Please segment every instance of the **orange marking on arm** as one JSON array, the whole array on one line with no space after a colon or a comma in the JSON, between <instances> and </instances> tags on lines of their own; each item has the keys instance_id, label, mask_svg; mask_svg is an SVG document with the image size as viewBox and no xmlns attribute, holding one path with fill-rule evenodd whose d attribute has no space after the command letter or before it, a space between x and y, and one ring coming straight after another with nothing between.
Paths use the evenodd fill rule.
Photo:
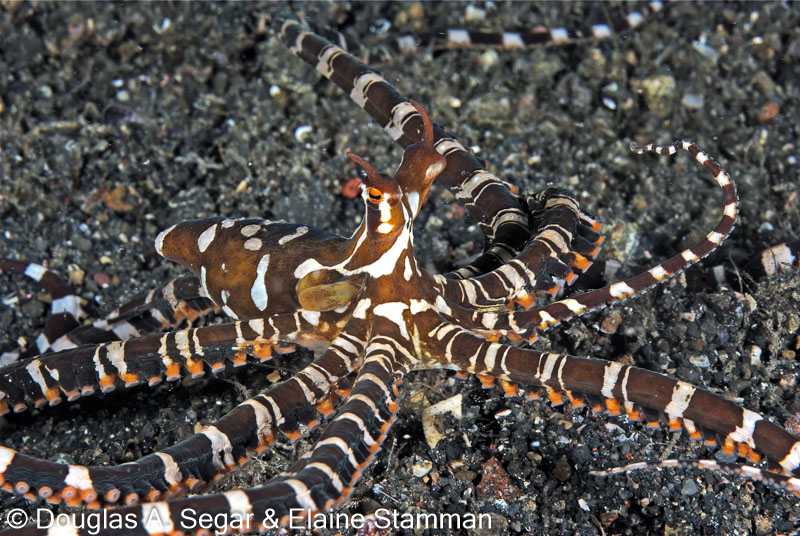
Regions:
<instances>
[{"instance_id":1,"label":"orange marking on arm","mask_svg":"<svg viewBox=\"0 0 800 536\"><path fill-rule=\"evenodd\" d=\"M519 386L517 383L511 382L504 380L500 380L500 384L504 392L506 397L516 397L519 393Z\"/></svg>"},{"instance_id":2,"label":"orange marking on arm","mask_svg":"<svg viewBox=\"0 0 800 536\"><path fill-rule=\"evenodd\" d=\"M572 263L572 266L583 272L588 269L591 264L587 258L582 255L578 253L574 253L575 258Z\"/></svg>"},{"instance_id":3,"label":"orange marking on arm","mask_svg":"<svg viewBox=\"0 0 800 536\"><path fill-rule=\"evenodd\" d=\"M530 331L526 338L526 342L531 343L535 342L538 338L538 334L535 328L530 328Z\"/></svg>"},{"instance_id":4,"label":"orange marking on arm","mask_svg":"<svg viewBox=\"0 0 800 536\"><path fill-rule=\"evenodd\" d=\"M262 362L272 359L272 345L268 343L262 343L254 346L252 349L254 356L258 358ZM277 347L276 346L276 351L279 351Z\"/></svg>"},{"instance_id":5,"label":"orange marking on arm","mask_svg":"<svg viewBox=\"0 0 800 536\"><path fill-rule=\"evenodd\" d=\"M180 365L177 363L170 363L166 368L165 372L167 381L173 381L177 380L181 378Z\"/></svg>"},{"instance_id":6,"label":"orange marking on arm","mask_svg":"<svg viewBox=\"0 0 800 536\"><path fill-rule=\"evenodd\" d=\"M605 398L605 404L607 409L610 415L617 416L621 414L621 408L620 403L617 399L611 398Z\"/></svg>"},{"instance_id":7,"label":"orange marking on arm","mask_svg":"<svg viewBox=\"0 0 800 536\"><path fill-rule=\"evenodd\" d=\"M58 387L53 387L47 389L44 394L50 405L55 405L61 402L61 396L60 398Z\"/></svg>"},{"instance_id":8,"label":"orange marking on arm","mask_svg":"<svg viewBox=\"0 0 800 536\"><path fill-rule=\"evenodd\" d=\"M140 384L138 374L130 373L120 374L120 378L124 383L125 387L132 387Z\"/></svg>"},{"instance_id":9,"label":"orange marking on arm","mask_svg":"<svg viewBox=\"0 0 800 536\"><path fill-rule=\"evenodd\" d=\"M525 292L521 292L523 293L518 294L514 301L524 309L530 308L535 302L534 296L532 294Z\"/></svg>"},{"instance_id":10,"label":"orange marking on arm","mask_svg":"<svg viewBox=\"0 0 800 536\"><path fill-rule=\"evenodd\" d=\"M518 343L522 341L522 336L516 333L512 332L508 332L507 331L506 336L512 343Z\"/></svg>"},{"instance_id":11,"label":"orange marking on arm","mask_svg":"<svg viewBox=\"0 0 800 536\"><path fill-rule=\"evenodd\" d=\"M319 427L320 421L317 419L312 419L305 423L304 422L305 427L311 430L315 429L318 425Z\"/></svg>"},{"instance_id":12,"label":"orange marking on arm","mask_svg":"<svg viewBox=\"0 0 800 536\"><path fill-rule=\"evenodd\" d=\"M330 418L334 414L335 410L330 397L324 397L316 406L316 410L320 412L325 418Z\"/></svg>"},{"instance_id":13,"label":"orange marking on arm","mask_svg":"<svg viewBox=\"0 0 800 536\"><path fill-rule=\"evenodd\" d=\"M690 438L693 440L699 440L703 438L702 433L698 430L694 430L690 432L689 431Z\"/></svg>"},{"instance_id":14,"label":"orange marking on arm","mask_svg":"<svg viewBox=\"0 0 800 536\"><path fill-rule=\"evenodd\" d=\"M99 383L102 392L107 392L111 391L115 389L115 375L108 375L105 374L99 378Z\"/></svg>"},{"instance_id":15,"label":"orange marking on arm","mask_svg":"<svg viewBox=\"0 0 800 536\"><path fill-rule=\"evenodd\" d=\"M550 388L547 389L547 394L550 401L551 405L555 406L559 406L564 403L563 396L561 392Z\"/></svg>"},{"instance_id":16,"label":"orange marking on arm","mask_svg":"<svg viewBox=\"0 0 800 536\"><path fill-rule=\"evenodd\" d=\"M235 367L241 366L246 364L247 358L247 351L240 349L235 351L234 356L232 362Z\"/></svg>"},{"instance_id":17,"label":"orange marking on arm","mask_svg":"<svg viewBox=\"0 0 800 536\"><path fill-rule=\"evenodd\" d=\"M85 489L81 491L80 495L81 499L84 503L92 503L96 501L98 497L97 493L94 489L90 488L89 489Z\"/></svg>"},{"instance_id":18,"label":"orange marking on arm","mask_svg":"<svg viewBox=\"0 0 800 536\"><path fill-rule=\"evenodd\" d=\"M61 494L63 501L69 505L75 506L80 505L81 502L78 494L78 490L74 487L69 485L64 487L61 491Z\"/></svg>"},{"instance_id":19,"label":"orange marking on arm","mask_svg":"<svg viewBox=\"0 0 800 536\"><path fill-rule=\"evenodd\" d=\"M727 455L733 455L736 450L736 442L731 441L726 438L723 443L721 447L722 452Z\"/></svg>"},{"instance_id":20,"label":"orange marking on arm","mask_svg":"<svg viewBox=\"0 0 800 536\"><path fill-rule=\"evenodd\" d=\"M484 333L484 337L487 341L492 342L498 342L500 338L500 332L494 331L490 331L492 332L486 332Z\"/></svg>"},{"instance_id":21,"label":"orange marking on arm","mask_svg":"<svg viewBox=\"0 0 800 536\"><path fill-rule=\"evenodd\" d=\"M274 436L271 431L265 431L259 438L259 442L255 450L257 453L261 453L268 447L272 445L275 441Z\"/></svg>"},{"instance_id":22,"label":"orange marking on arm","mask_svg":"<svg viewBox=\"0 0 800 536\"><path fill-rule=\"evenodd\" d=\"M747 456L751 449L750 448L747 444L741 442L736 444L737 450L737 455L740 457L747 457Z\"/></svg>"},{"instance_id":23,"label":"orange marking on arm","mask_svg":"<svg viewBox=\"0 0 800 536\"><path fill-rule=\"evenodd\" d=\"M294 430L290 431L283 431L284 435L289 439L290 443L294 443L300 439L301 437L301 433L297 430Z\"/></svg>"},{"instance_id":24,"label":"orange marking on arm","mask_svg":"<svg viewBox=\"0 0 800 536\"><path fill-rule=\"evenodd\" d=\"M495 378L491 376L480 374L476 375L481 382L483 389L488 389L494 387L495 383Z\"/></svg>"},{"instance_id":25,"label":"orange marking on arm","mask_svg":"<svg viewBox=\"0 0 800 536\"><path fill-rule=\"evenodd\" d=\"M205 373L202 360L194 360L190 358L187 358L185 365L186 370L190 373L193 378L201 377Z\"/></svg>"},{"instance_id":26,"label":"orange marking on arm","mask_svg":"<svg viewBox=\"0 0 800 536\"><path fill-rule=\"evenodd\" d=\"M577 409L582 407L585 405L585 401L582 398L573 396L570 392L567 392L566 394L569 401L572 406Z\"/></svg>"}]
</instances>

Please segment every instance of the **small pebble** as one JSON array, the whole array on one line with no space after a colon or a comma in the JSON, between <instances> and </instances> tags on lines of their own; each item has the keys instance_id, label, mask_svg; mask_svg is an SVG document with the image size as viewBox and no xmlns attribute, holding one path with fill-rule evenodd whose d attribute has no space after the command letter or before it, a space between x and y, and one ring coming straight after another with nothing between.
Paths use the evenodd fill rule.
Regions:
<instances>
[{"instance_id":1,"label":"small pebble","mask_svg":"<svg viewBox=\"0 0 800 536\"><path fill-rule=\"evenodd\" d=\"M702 42L695 40L692 44L692 48L706 58L710 60L715 63L717 63L721 55L719 51L708 45Z\"/></svg>"},{"instance_id":2,"label":"small pebble","mask_svg":"<svg viewBox=\"0 0 800 536\"><path fill-rule=\"evenodd\" d=\"M765 124L769 123L779 114L780 108L778 104L774 102L768 102L761 107L758 114L758 119L760 123Z\"/></svg>"},{"instance_id":3,"label":"small pebble","mask_svg":"<svg viewBox=\"0 0 800 536\"><path fill-rule=\"evenodd\" d=\"M412 467L412 473L415 477L420 478L428 474L431 470L433 465L431 461L418 458Z\"/></svg>"},{"instance_id":4,"label":"small pebble","mask_svg":"<svg viewBox=\"0 0 800 536\"><path fill-rule=\"evenodd\" d=\"M111 280L107 274L103 273L93 273L93 279L101 288L105 288L109 287Z\"/></svg>"},{"instance_id":5,"label":"small pebble","mask_svg":"<svg viewBox=\"0 0 800 536\"><path fill-rule=\"evenodd\" d=\"M701 368L706 368L710 366L710 362L709 357L703 354L698 355L693 355L689 357L689 361L694 365Z\"/></svg>"},{"instance_id":6,"label":"small pebble","mask_svg":"<svg viewBox=\"0 0 800 536\"><path fill-rule=\"evenodd\" d=\"M696 495L701 491L693 479L689 478L683 481L681 492L682 496L694 496Z\"/></svg>"},{"instance_id":7,"label":"small pebble","mask_svg":"<svg viewBox=\"0 0 800 536\"><path fill-rule=\"evenodd\" d=\"M687 93L682 97L681 103L685 108L693 110L699 110L703 108L705 104L704 96L701 94Z\"/></svg>"},{"instance_id":8,"label":"small pebble","mask_svg":"<svg viewBox=\"0 0 800 536\"><path fill-rule=\"evenodd\" d=\"M294 136L296 140L300 142L304 142L308 140L313 130L312 126L306 125L302 125L304 126L297 127L294 132Z\"/></svg>"}]
</instances>

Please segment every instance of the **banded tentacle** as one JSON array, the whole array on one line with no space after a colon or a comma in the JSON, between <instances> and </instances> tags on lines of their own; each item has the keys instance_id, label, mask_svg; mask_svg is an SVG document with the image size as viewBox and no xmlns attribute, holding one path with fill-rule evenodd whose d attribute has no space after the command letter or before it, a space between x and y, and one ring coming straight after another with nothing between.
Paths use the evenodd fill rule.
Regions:
<instances>
[{"instance_id":1,"label":"banded tentacle","mask_svg":"<svg viewBox=\"0 0 800 536\"><path fill-rule=\"evenodd\" d=\"M535 338L535 333L531 332L531 327L543 330L551 327L562 321L647 291L666 279L674 276L713 252L730 234L734 228L738 211L738 199L735 186L727 172L706 153L695 144L687 141L679 141L667 146L647 145L640 148L632 144L631 148L638 154L651 151L661 155L671 155L682 149L687 151L710 172L723 193L724 208L719 222L700 242L642 273L623 281L526 311L497 312L476 310L467 318L462 314L457 317L464 327L493 330L502 335L520 336L528 339ZM509 281L520 266L513 261L497 271L509 274ZM463 285L477 285L477 280L457 281ZM480 292L484 287L475 287L471 293ZM781 256L787 251L779 247ZM791 263L790 257L785 258Z\"/></svg>"},{"instance_id":2,"label":"banded tentacle","mask_svg":"<svg viewBox=\"0 0 800 536\"><path fill-rule=\"evenodd\" d=\"M336 336L343 325L343 312L310 313L303 311L260 319L154 334L136 339L84 346L21 361L0 369L0 414L12 410L16 413L25 411L28 406L57 405L65 397L70 401L93 394L99 388L104 392L112 391L119 382L130 388L145 382L151 385L180 379L184 373L197 377L204 375L207 369L216 372L223 371L225 358L231 360L234 366L244 365L248 354L253 354L263 360L270 358L272 347L281 342L296 343L315 348L328 344Z\"/></svg>"},{"instance_id":3,"label":"banded tentacle","mask_svg":"<svg viewBox=\"0 0 800 536\"><path fill-rule=\"evenodd\" d=\"M609 24L599 23L576 28L557 27L549 28L542 26L535 27L530 31L511 31L497 32L477 31L459 28L449 28L440 33L405 35L397 38L396 45L400 51L410 54L424 47L445 48L491 47L507 49L516 49L537 46L561 45L589 40L600 40L635 29L652 15L660 12L664 8L661 1L651 1L646 4L641 11L633 11L614 21Z\"/></svg>"},{"instance_id":4,"label":"banded tentacle","mask_svg":"<svg viewBox=\"0 0 800 536\"><path fill-rule=\"evenodd\" d=\"M207 298L197 279L192 276L183 276L170 281L167 285L131 300L105 317L90 324L78 327L59 337L51 346L50 353L74 348L85 345L117 341L121 341L179 327L186 321L191 321L220 310L215 304Z\"/></svg>"},{"instance_id":5,"label":"banded tentacle","mask_svg":"<svg viewBox=\"0 0 800 536\"><path fill-rule=\"evenodd\" d=\"M65 350L84 345L123 340L179 326L185 320L192 320L215 311L215 305L206 297L198 280L191 276L179 277L160 288L133 299L104 317L87 325L80 325L80 321L87 315L80 306L80 299L64 281L54 272L35 263L24 263L7 259L0 259L0 267L20 272L40 282L52 296L51 310L44 330L37 338L36 348L30 348L24 352L6 356L3 362L7 363L40 354Z\"/></svg>"},{"instance_id":6,"label":"banded tentacle","mask_svg":"<svg viewBox=\"0 0 800 536\"><path fill-rule=\"evenodd\" d=\"M396 345L391 338L381 337L369 342L363 364L351 392L312 450L286 471L263 486L244 491L238 490L214 495L151 503L116 509L114 513L126 519L136 519L135 526L126 532L132 535L144 535L158 533L206 534L210 531L236 530L242 532L255 531L262 532L288 526L291 519L296 523L316 513L329 510L340 504L350 493L364 470L375 457L398 411L398 383L404 368L399 363ZM87 534L81 526L81 513L73 516L74 526L38 530L33 524L19 531L18 535L49 534L54 536L57 529L80 535ZM199 528L191 512L207 514L214 520L247 520L249 524L235 526L223 525ZM115 533L106 526L94 534L98 536Z\"/></svg>"},{"instance_id":7,"label":"banded tentacle","mask_svg":"<svg viewBox=\"0 0 800 536\"><path fill-rule=\"evenodd\" d=\"M495 378L508 382L545 387L552 404L562 404L565 397L578 407L584 404L579 395L585 395L595 412L605 409L612 415L620 415L624 411L632 420L640 420L642 410L647 414L653 410L668 415L670 429L678 430L682 425L693 439L703 438L712 445L719 436L723 453L744 455L751 461L759 461L758 451L779 466L784 474L792 478L783 481L791 491L800 491L800 440L762 416L709 391L655 372L604 360L542 352L489 342L454 324L442 322L430 331L436 342L431 354L440 356L438 366ZM648 423L657 427L657 420L648 415Z\"/></svg>"},{"instance_id":8,"label":"banded tentacle","mask_svg":"<svg viewBox=\"0 0 800 536\"><path fill-rule=\"evenodd\" d=\"M784 488L800 496L800 478L795 477L769 471L743 464L724 462L708 459L693 460L689 459L664 459L666 460L638 462L614 467L603 470L595 470L590 473L599 477L644 470L656 470L677 468L700 469L740 474L750 480L766 482L780 488Z\"/></svg>"},{"instance_id":9,"label":"banded tentacle","mask_svg":"<svg viewBox=\"0 0 800 536\"><path fill-rule=\"evenodd\" d=\"M338 384L354 370L364 349L365 341L356 336L341 333L323 354L295 375L240 404L216 422L203 427L201 431L177 444L133 462L111 467L90 467L58 463L37 459L5 447L0 447L0 487L31 499L40 498L52 503L63 502L75 506L83 503L91 507L138 503L142 499L152 501L182 494L186 490L197 490L218 480L231 470L248 462L247 450L261 451L273 443L279 435L293 442L318 425L322 417L330 417L333 413L334 393ZM348 327L355 331L363 331L363 326L356 330L357 319Z\"/></svg>"},{"instance_id":10,"label":"banded tentacle","mask_svg":"<svg viewBox=\"0 0 800 536\"><path fill-rule=\"evenodd\" d=\"M554 295L560 286L573 283L578 277L576 271L583 272L588 268L599 253L604 238L599 234L600 224L581 210L575 198L566 191L555 189L548 189L530 199L539 206L532 221L533 236L518 255L492 271L470 278L455 280L434 276L439 291L449 302L467 307L495 312L505 310L512 300L527 308L533 303L533 291L544 291Z\"/></svg>"},{"instance_id":11,"label":"banded tentacle","mask_svg":"<svg viewBox=\"0 0 800 536\"><path fill-rule=\"evenodd\" d=\"M3 354L3 363L8 363L18 359L28 357L35 354L37 350L42 353L58 347L58 342L63 335L80 326L81 320L87 315L81 306L81 300L69 285L54 272L37 263L30 263L6 259L0 259L0 269L7 269L21 273L38 282L51 294L52 299L49 315L45 327L36 340L36 348L32 347L23 352L8 352Z\"/></svg>"},{"instance_id":12,"label":"banded tentacle","mask_svg":"<svg viewBox=\"0 0 800 536\"><path fill-rule=\"evenodd\" d=\"M541 215L541 233L549 233L550 220L557 221L571 231L571 239L564 245L560 240L557 248L528 244L531 233L528 213L505 181L499 179L485 169L485 163L473 155L453 136L437 125L434 130L435 149L447 158L447 166L439 176L441 180L471 212L481 227L487 244L483 255L470 265L448 275L453 278L462 278L479 274L500 282L492 285L480 284L489 290L489 295L455 286L448 293L448 299L460 299L470 305L497 307L518 296L528 298L522 287L550 290L556 285L552 278L571 278L571 266L584 270L593 256L597 254L597 245L583 238L590 235L596 243L600 225L594 217L582 211L575 200L571 197L574 215L562 222L567 214L559 210ZM294 54L315 67L324 76L338 85L382 126L403 147L420 140L422 119L410 102L373 69L360 62L339 47L312 33L305 31L295 20L283 23L282 36ZM515 271L525 279L513 293L506 292L508 281L505 274L497 274L499 267L516 262L520 267ZM513 259L523 245L531 251L525 262L533 262L532 267ZM537 257L543 250L551 253L554 257ZM552 277L549 268L556 272ZM561 191L562 196L571 196ZM499 292L492 293L496 286Z\"/></svg>"},{"instance_id":13,"label":"banded tentacle","mask_svg":"<svg viewBox=\"0 0 800 536\"><path fill-rule=\"evenodd\" d=\"M103 331L113 333L120 341L179 326L185 321L193 321L200 317L219 311L218 307L208 298L198 279L190 275L185 275L174 279L165 285L133 299L110 313L102 319L92 323L90 327L95 333ZM99 333L90 339L89 334L80 333L79 339L77 332L68 334L75 346L105 341L97 340Z\"/></svg>"}]
</instances>

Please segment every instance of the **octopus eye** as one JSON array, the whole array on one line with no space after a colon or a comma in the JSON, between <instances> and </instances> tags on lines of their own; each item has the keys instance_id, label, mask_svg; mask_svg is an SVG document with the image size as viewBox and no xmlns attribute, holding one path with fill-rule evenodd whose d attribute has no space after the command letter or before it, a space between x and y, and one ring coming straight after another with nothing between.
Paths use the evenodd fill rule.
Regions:
<instances>
[{"instance_id":1,"label":"octopus eye","mask_svg":"<svg viewBox=\"0 0 800 536\"><path fill-rule=\"evenodd\" d=\"M383 196L382 192L379 190L373 187L369 187L367 191L369 199L373 202L378 203L382 200Z\"/></svg>"}]
</instances>

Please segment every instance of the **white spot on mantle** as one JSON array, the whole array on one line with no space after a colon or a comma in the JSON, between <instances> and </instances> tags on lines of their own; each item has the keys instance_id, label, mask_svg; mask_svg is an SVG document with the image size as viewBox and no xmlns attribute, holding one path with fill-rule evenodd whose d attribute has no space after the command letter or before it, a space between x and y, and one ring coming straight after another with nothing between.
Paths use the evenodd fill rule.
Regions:
<instances>
[{"instance_id":1,"label":"white spot on mantle","mask_svg":"<svg viewBox=\"0 0 800 536\"><path fill-rule=\"evenodd\" d=\"M268 299L266 288L266 279L265 275L268 268L270 258L270 254L265 254L259 261L256 271L256 276L251 289L251 298L254 304L260 311L264 311L267 307Z\"/></svg>"},{"instance_id":2,"label":"white spot on mantle","mask_svg":"<svg viewBox=\"0 0 800 536\"><path fill-rule=\"evenodd\" d=\"M201 253L205 252L208 247L214 239L217 227L216 223L209 227L202 233L199 235L197 243L198 244L198 248Z\"/></svg>"}]
</instances>

